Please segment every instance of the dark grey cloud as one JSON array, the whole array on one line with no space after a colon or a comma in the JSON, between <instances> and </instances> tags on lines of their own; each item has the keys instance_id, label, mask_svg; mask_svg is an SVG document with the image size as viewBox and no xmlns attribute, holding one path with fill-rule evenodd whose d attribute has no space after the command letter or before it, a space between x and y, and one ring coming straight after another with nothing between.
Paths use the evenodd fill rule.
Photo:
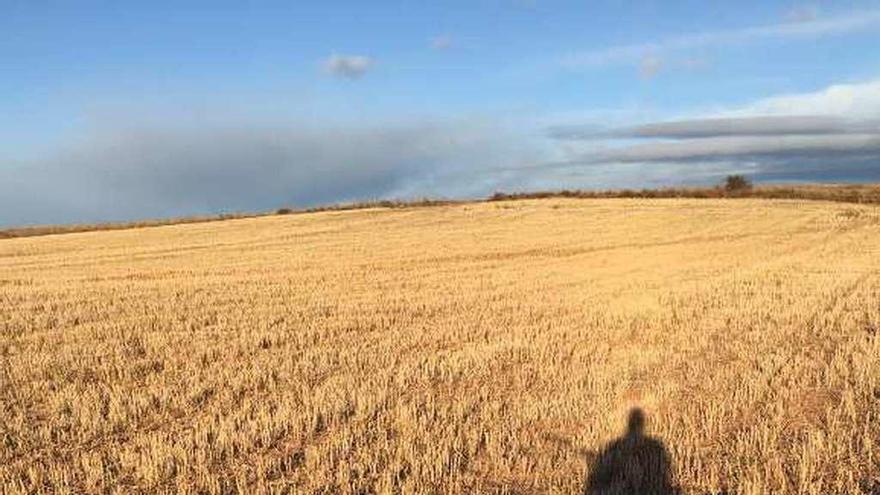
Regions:
<instances>
[{"instance_id":1,"label":"dark grey cloud","mask_svg":"<svg viewBox=\"0 0 880 495\"><path fill-rule=\"evenodd\" d=\"M375 65L375 61L372 57L361 55L347 55L333 54L323 61L323 67L326 72L334 76L351 79L356 79L361 77Z\"/></svg>"},{"instance_id":2,"label":"dark grey cloud","mask_svg":"<svg viewBox=\"0 0 880 495\"><path fill-rule=\"evenodd\" d=\"M822 159L831 168L836 161L858 158L880 157L880 134L832 134L813 136L808 135L764 136L734 136L703 138L669 142L656 142L596 150L566 161L541 165L541 167L565 167L622 163L658 163L729 162L733 161L767 163L782 160L809 160Z\"/></svg>"},{"instance_id":3,"label":"dark grey cloud","mask_svg":"<svg viewBox=\"0 0 880 495\"><path fill-rule=\"evenodd\" d=\"M758 160L764 157L781 157L800 158L820 155L838 157L853 155L880 154L880 135L868 134L832 134L811 136L794 135L776 136L732 136L692 139L676 142L651 143L608 150L597 153L591 159L597 162L658 162L714 160L728 160L732 158L740 158Z\"/></svg>"},{"instance_id":4,"label":"dark grey cloud","mask_svg":"<svg viewBox=\"0 0 880 495\"><path fill-rule=\"evenodd\" d=\"M237 211L269 210L286 205L302 206L356 200L414 196L464 196L489 194L505 175L488 173L491 168L537 157L519 139L511 136L503 129L474 119L434 123L410 123L369 127L254 126L238 128L211 126L176 128L97 129L77 143L42 158L0 168L0 224L102 221Z\"/></svg>"},{"instance_id":5,"label":"dark grey cloud","mask_svg":"<svg viewBox=\"0 0 880 495\"><path fill-rule=\"evenodd\" d=\"M713 118L660 122L609 130L598 129L591 126L561 126L548 128L548 135L554 139L567 140L580 140L618 138L660 138L679 139L732 136L767 136L880 133L880 120L858 120L826 115L802 116L784 116L762 116L731 118Z\"/></svg>"}]
</instances>

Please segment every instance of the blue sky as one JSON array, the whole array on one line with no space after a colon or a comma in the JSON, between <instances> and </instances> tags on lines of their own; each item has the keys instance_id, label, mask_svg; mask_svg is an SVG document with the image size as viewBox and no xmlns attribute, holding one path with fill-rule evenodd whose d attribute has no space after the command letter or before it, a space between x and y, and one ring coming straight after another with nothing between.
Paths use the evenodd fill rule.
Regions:
<instances>
[{"instance_id":1,"label":"blue sky","mask_svg":"<svg viewBox=\"0 0 880 495\"><path fill-rule=\"evenodd\" d=\"M744 172L760 180L880 181L880 2L727 2L561 2L518 0L455 2L7 2L0 6L0 224L92 221L247 210L373 198L424 196L464 197L485 195L499 189L654 186L709 183L730 172Z\"/></svg>"}]
</instances>

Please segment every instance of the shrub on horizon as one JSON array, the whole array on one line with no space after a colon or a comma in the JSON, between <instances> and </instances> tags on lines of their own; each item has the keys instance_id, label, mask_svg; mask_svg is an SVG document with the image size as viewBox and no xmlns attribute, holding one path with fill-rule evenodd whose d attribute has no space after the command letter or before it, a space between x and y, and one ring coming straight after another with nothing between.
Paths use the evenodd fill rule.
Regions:
<instances>
[{"instance_id":1,"label":"shrub on horizon","mask_svg":"<svg viewBox=\"0 0 880 495\"><path fill-rule=\"evenodd\" d=\"M724 190L729 193L738 193L751 190L753 186L752 182L748 178L743 175L737 175L729 175L724 179L723 186Z\"/></svg>"}]
</instances>

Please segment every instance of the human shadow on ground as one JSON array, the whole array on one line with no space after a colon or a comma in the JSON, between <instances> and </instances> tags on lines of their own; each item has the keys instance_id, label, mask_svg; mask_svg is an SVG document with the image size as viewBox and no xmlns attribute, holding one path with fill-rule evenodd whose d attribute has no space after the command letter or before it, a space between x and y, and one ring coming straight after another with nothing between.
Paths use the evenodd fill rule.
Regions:
<instances>
[{"instance_id":1,"label":"human shadow on ground","mask_svg":"<svg viewBox=\"0 0 880 495\"><path fill-rule=\"evenodd\" d=\"M622 495L626 494L655 495L680 495L680 491L672 482L672 464L669 453L663 443L658 439L645 434L645 414L640 408L633 408L629 414L626 433L605 446L597 455L587 456L588 470L583 491L584 495Z\"/></svg>"}]
</instances>

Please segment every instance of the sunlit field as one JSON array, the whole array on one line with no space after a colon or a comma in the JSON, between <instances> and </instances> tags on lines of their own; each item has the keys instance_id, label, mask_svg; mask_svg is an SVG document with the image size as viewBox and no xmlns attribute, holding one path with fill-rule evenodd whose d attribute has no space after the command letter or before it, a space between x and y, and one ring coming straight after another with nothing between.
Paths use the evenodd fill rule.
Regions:
<instances>
[{"instance_id":1,"label":"sunlit field","mask_svg":"<svg viewBox=\"0 0 880 495\"><path fill-rule=\"evenodd\" d=\"M729 199L541 199L438 206L327 212L0 240L0 485L5 493L583 493L603 448L623 434L632 410L644 412L645 431L668 452L670 481L683 493L810 494L880 492L880 209L876 206L789 200Z\"/></svg>"}]
</instances>

